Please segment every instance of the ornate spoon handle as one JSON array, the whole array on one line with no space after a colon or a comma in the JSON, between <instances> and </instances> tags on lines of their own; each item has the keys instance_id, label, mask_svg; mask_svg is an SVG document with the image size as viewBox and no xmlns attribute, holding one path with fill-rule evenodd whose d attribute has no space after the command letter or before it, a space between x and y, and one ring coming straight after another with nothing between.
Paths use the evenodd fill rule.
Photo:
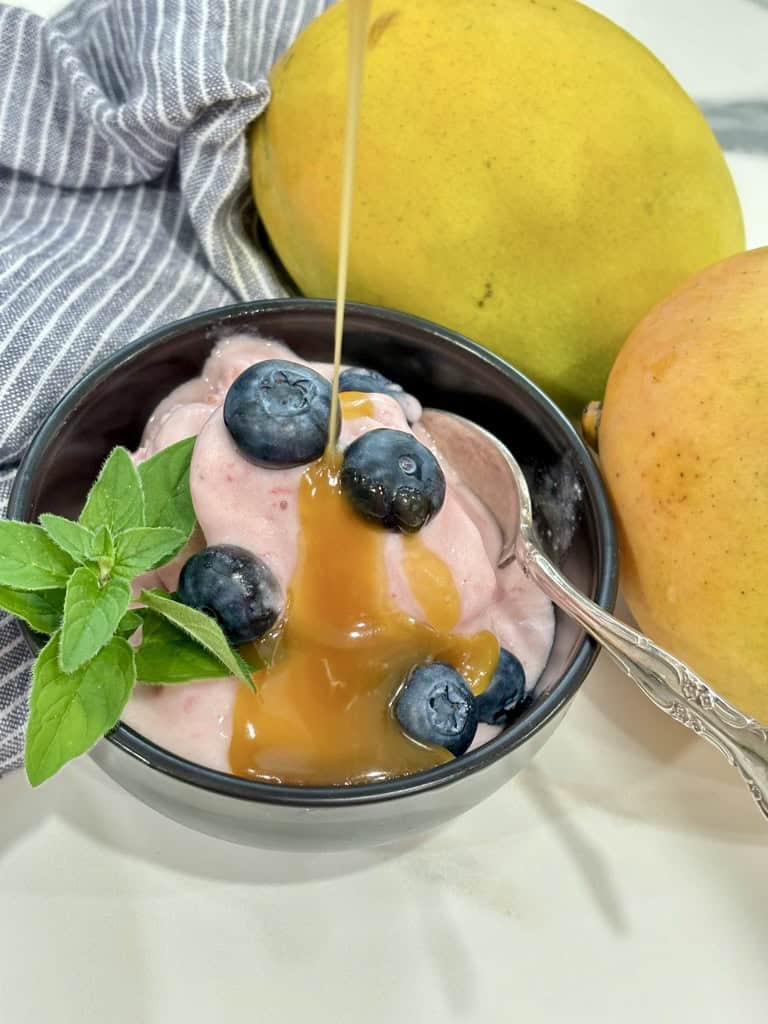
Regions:
<instances>
[{"instance_id":1,"label":"ornate spoon handle","mask_svg":"<svg viewBox=\"0 0 768 1024\"><path fill-rule=\"evenodd\" d=\"M714 745L741 775L763 815L768 819L768 731L756 721L744 715L720 697L686 665L625 624L616 619L578 592L522 530L517 539L516 556L522 568L551 599L598 641L623 670L661 710Z\"/></svg>"}]
</instances>

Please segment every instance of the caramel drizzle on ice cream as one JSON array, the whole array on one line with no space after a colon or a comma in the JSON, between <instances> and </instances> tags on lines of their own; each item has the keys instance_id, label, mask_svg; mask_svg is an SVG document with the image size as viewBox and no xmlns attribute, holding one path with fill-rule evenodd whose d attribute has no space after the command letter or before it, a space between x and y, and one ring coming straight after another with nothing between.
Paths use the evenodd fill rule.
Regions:
<instances>
[{"instance_id":1,"label":"caramel drizzle on ice cream","mask_svg":"<svg viewBox=\"0 0 768 1024\"><path fill-rule=\"evenodd\" d=\"M340 491L336 469L322 458L309 466L303 474L299 494L300 544L298 563L290 587L283 630L272 652L273 664L257 676L257 693L239 687L234 710L230 760L234 774L269 781L318 785L373 781L428 768L451 759L444 749L421 745L404 735L390 708L399 685L413 666L427 660L447 661L464 674L476 692L484 690L496 666L500 649L496 637L486 630L467 637L453 633L460 616L460 597L450 570L418 535L400 538L360 518ZM403 544L402 566L411 591L421 607L424 621L417 621L395 606L389 587L384 545L393 542ZM363 396L342 394L343 416L356 403Z\"/></svg>"}]
</instances>

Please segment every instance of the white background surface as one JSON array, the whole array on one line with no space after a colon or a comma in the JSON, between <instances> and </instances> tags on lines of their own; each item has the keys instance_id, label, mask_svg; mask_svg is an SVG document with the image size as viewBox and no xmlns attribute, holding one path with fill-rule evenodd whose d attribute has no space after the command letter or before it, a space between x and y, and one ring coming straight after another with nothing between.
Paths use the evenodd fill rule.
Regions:
<instances>
[{"instance_id":1,"label":"white background surface","mask_svg":"<svg viewBox=\"0 0 768 1024\"><path fill-rule=\"evenodd\" d=\"M528 771L476 810L422 843L395 851L309 857L269 854L220 843L173 825L120 791L89 762L78 763L35 794L19 775L0 781L0 1024L91 1024L206 1024L238 1021L388 1022L485 1021L762 1021L768 988L768 831L735 775L710 749L656 711L602 658L563 725ZM593 4L648 43L698 100L768 97L768 1L762 0L604 0ZM729 156L744 206L750 245L768 244L768 156ZM59 5L38 0L27 5L45 14Z\"/></svg>"}]
</instances>

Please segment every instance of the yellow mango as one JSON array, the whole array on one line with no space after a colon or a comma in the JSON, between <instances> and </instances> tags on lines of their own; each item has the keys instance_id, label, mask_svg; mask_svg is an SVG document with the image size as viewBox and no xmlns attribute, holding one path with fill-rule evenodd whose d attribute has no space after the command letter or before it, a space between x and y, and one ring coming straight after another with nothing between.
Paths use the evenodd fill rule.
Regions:
<instances>
[{"instance_id":1,"label":"yellow mango","mask_svg":"<svg viewBox=\"0 0 768 1024\"><path fill-rule=\"evenodd\" d=\"M600 461L620 528L622 587L632 613L647 634L684 660L735 705L768 725L768 247L733 256L693 276L643 319L624 345L609 376L599 429Z\"/></svg>"},{"instance_id":2,"label":"yellow mango","mask_svg":"<svg viewBox=\"0 0 768 1024\"><path fill-rule=\"evenodd\" d=\"M722 152L698 108L658 60L636 40L597 12L570 0L372 0L352 223L349 297L421 315L460 331L510 360L571 412L601 394L613 359L632 327L668 291L692 272L745 247L740 206ZM251 137L252 183L256 204L274 248L299 289L308 296L334 296L347 63L346 3L341 1L310 24L272 70L270 107L254 124Z\"/></svg>"}]
</instances>

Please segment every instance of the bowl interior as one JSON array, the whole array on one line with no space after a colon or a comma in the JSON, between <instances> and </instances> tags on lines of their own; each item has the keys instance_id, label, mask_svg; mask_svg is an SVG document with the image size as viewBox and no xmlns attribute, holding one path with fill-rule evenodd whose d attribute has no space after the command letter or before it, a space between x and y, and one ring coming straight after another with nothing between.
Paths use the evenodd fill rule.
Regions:
<instances>
[{"instance_id":1,"label":"bowl interior","mask_svg":"<svg viewBox=\"0 0 768 1024\"><path fill-rule=\"evenodd\" d=\"M372 307L350 304L345 319L344 361L377 369L409 389L425 405L455 411L488 429L506 444L524 468L532 490L542 541L573 584L603 607L612 608L616 592L616 546L610 510L594 462L568 421L539 390L505 363L460 336L428 322ZM305 359L329 360L332 352L334 306L330 302L295 299L244 304L202 314L153 333L108 360L80 382L59 404L35 438L17 476L8 513L15 518L35 520L43 511L76 516L107 452L118 443L135 449L151 411L172 388L197 374L214 343L230 333L254 332L283 341ZM530 708L501 736L463 758L421 775L434 777L436 784L448 780L461 761L462 774L497 758L537 730L570 699L594 660L595 644L558 609L554 647ZM132 752L153 748L120 725L112 737ZM236 780L245 786L241 796L264 788L264 784ZM377 787L408 786L408 781L392 780ZM186 775L194 768L208 778L219 774L187 765ZM182 760L172 758L161 766L167 771Z\"/></svg>"}]
</instances>

